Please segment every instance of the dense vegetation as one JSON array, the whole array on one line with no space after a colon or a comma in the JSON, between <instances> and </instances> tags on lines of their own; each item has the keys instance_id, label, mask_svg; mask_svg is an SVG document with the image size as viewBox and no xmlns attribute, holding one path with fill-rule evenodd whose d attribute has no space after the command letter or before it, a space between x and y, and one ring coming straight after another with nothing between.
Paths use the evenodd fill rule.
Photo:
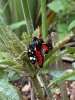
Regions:
<instances>
[{"instance_id":1,"label":"dense vegetation","mask_svg":"<svg viewBox=\"0 0 75 100\"><path fill-rule=\"evenodd\" d=\"M32 84L31 89L31 100L35 100L35 95L32 94L36 94L36 98L40 100L47 100L45 99L51 100L55 100L53 96L57 88L57 85L60 89L61 93L61 99L64 100L69 100L67 93L66 86L66 80L69 81L74 81L75 79L75 62L72 62L72 72L68 73L64 68L64 66L61 57L66 56L75 59L75 41L73 47L65 45L70 41L68 40L75 40L75 13L75 1L73 0L0 0L0 100L23 100L20 91L15 87L10 83L12 83L16 80L18 80L22 78L20 77L26 76ZM52 40L53 49L49 51L49 53L45 56L43 68L39 68L38 64L32 65L29 61L27 54L27 49L34 36L41 38L43 38L46 43L47 41L48 36L50 40ZM47 79L49 74L50 75L52 76L52 79ZM54 68L55 69L51 69L53 63L55 63ZM49 31L50 35L47 35ZM44 96L46 93L47 97ZM70 100L75 100L75 98L73 99ZM43 89L41 88L43 85ZM41 82L38 81L40 80Z\"/></svg>"}]
</instances>

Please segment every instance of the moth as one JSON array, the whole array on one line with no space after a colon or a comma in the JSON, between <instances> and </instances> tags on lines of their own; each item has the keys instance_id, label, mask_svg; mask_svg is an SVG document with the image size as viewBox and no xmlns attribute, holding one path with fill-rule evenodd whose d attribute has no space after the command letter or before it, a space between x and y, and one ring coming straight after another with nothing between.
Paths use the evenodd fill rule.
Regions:
<instances>
[{"instance_id":1,"label":"moth","mask_svg":"<svg viewBox=\"0 0 75 100\"><path fill-rule=\"evenodd\" d=\"M28 51L28 56L31 63L33 64L37 63L41 69L42 66L43 68L44 59L44 55L48 53L49 51L50 46L49 45L44 43L43 39L39 39L36 37L34 37L32 42L29 44Z\"/></svg>"}]
</instances>

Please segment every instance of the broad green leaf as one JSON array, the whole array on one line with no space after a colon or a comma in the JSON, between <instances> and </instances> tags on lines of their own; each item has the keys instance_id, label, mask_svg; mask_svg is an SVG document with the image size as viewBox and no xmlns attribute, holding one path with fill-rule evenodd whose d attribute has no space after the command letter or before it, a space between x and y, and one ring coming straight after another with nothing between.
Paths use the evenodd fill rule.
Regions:
<instances>
[{"instance_id":1,"label":"broad green leaf","mask_svg":"<svg viewBox=\"0 0 75 100\"><path fill-rule=\"evenodd\" d=\"M64 9L67 9L69 5L68 0L60 0L64 6Z\"/></svg>"},{"instance_id":2,"label":"broad green leaf","mask_svg":"<svg viewBox=\"0 0 75 100\"><path fill-rule=\"evenodd\" d=\"M10 25L8 26L13 30L19 28L27 23L24 21L20 21L22 22L17 22Z\"/></svg>"},{"instance_id":3,"label":"broad green leaf","mask_svg":"<svg viewBox=\"0 0 75 100\"><path fill-rule=\"evenodd\" d=\"M56 29L58 34L58 38L61 39L65 37L66 34L67 36L68 32L68 25L66 24L57 24L57 29Z\"/></svg>"},{"instance_id":4,"label":"broad green leaf","mask_svg":"<svg viewBox=\"0 0 75 100\"><path fill-rule=\"evenodd\" d=\"M7 82L9 81L8 78L7 74L5 73L3 69L0 68L0 99L3 100L21 100L20 95L19 97L18 91L14 88L16 87L14 87L9 83ZM12 94L13 94L13 95L12 96Z\"/></svg>"},{"instance_id":5,"label":"broad green leaf","mask_svg":"<svg viewBox=\"0 0 75 100\"><path fill-rule=\"evenodd\" d=\"M9 96L8 98L5 94L6 93L0 92L0 99L3 100L9 100Z\"/></svg>"},{"instance_id":6,"label":"broad green leaf","mask_svg":"<svg viewBox=\"0 0 75 100\"><path fill-rule=\"evenodd\" d=\"M73 20L69 25L68 29L69 31L74 28L75 28L75 20Z\"/></svg>"},{"instance_id":7,"label":"broad green leaf","mask_svg":"<svg viewBox=\"0 0 75 100\"><path fill-rule=\"evenodd\" d=\"M0 82L0 93L3 95L0 95L1 96L0 99L2 100L21 100L21 99L16 89L4 79L1 79ZM6 98L6 99L3 97L4 95ZM1 99L1 98L2 98L3 99Z\"/></svg>"},{"instance_id":8,"label":"broad green leaf","mask_svg":"<svg viewBox=\"0 0 75 100\"><path fill-rule=\"evenodd\" d=\"M48 6L50 9L51 10L52 10L57 13L63 10L64 10L64 6L62 2L61 1L61 0L60 1L58 0L56 1L52 1L52 2L48 4Z\"/></svg>"}]
</instances>

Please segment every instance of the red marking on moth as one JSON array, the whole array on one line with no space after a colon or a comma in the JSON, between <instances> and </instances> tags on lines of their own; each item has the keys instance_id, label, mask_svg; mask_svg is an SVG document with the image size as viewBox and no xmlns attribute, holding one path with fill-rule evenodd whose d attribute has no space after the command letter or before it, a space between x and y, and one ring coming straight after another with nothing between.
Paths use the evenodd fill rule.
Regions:
<instances>
[{"instance_id":1,"label":"red marking on moth","mask_svg":"<svg viewBox=\"0 0 75 100\"><path fill-rule=\"evenodd\" d=\"M44 56L41 50L36 50L35 53L38 65L41 67L43 67Z\"/></svg>"}]
</instances>

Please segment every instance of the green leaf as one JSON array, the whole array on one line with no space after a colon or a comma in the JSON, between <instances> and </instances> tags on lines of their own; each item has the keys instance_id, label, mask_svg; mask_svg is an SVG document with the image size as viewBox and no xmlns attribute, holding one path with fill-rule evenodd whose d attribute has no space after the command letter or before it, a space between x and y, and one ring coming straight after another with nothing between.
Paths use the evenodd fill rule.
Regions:
<instances>
[{"instance_id":1,"label":"green leaf","mask_svg":"<svg viewBox=\"0 0 75 100\"><path fill-rule=\"evenodd\" d=\"M20 0L10 0L12 1L8 0L9 4L9 6L7 10L9 11L6 11L10 14L9 17L8 15L7 17L10 19L11 24L13 22L17 22L23 20L24 19L21 5ZM11 14L11 18L10 17L10 16Z\"/></svg>"},{"instance_id":2,"label":"green leaf","mask_svg":"<svg viewBox=\"0 0 75 100\"><path fill-rule=\"evenodd\" d=\"M4 79L1 79L0 82L0 93L1 93L0 95L0 99L3 100L21 100L21 99L16 89ZM3 95L1 95L1 94L2 94ZM4 97L3 98L3 96L4 96ZM6 98L5 99L5 97L6 97Z\"/></svg>"},{"instance_id":3,"label":"green leaf","mask_svg":"<svg viewBox=\"0 0 75 100\"><path fill-rule=\"evenodd\" d=\"M45 74L50 72L50 69L49 71L50 67L49 69L45 69L44 68L40 69L38 73L41 75L43 74L44 76Z\"/></svg>"},{"instance_id":4,"label":"green leaf","mask_svg":"<svg viewBox=\"0 0 75 100\"><path fill-rule=\"evenodd\" d=\"M3 100L9 100L9 98L2 92L0 92L0 99Z\"/></svg>"},{"instance_id":5,"label":"green leaf","mask_svg":"<svg viewBox=\"0 0 75 100\"><path fill-rule=\"evenodd\" d=\"M52 2L48 4L48 6L50 9L51 10L52 10L57 13L63 10L64 10L64 6L62 2L57 0L58 1L52 1Z\"/></svg>"},{"instance_id":6,"label":"green leaf","mask_svg":"<svg viewBox=\"0 0 75 100\"><path fill-rule=\"evenodd\" d=\"M6 8L8 4L8 1L3 8L2 8L0 12L0 16L2 16L2 15L5 11Z\"/></svg>"},{"instance_id":7,"label":"green leaf","mask_svg":"<svg viewBox=\"0 0 75 100\"><path fill-rule=\"evenodd\" d=\"M6 82L8 80L7 76L2 68L0 68L0 79L6 79Z\"/></svg>"},{"instance_id":8,"label":"green leaf","mask_svg":"<svg viewBox=\"0 0 75 100\"><path fill-rule=\"evenodd\" d=\"M0 64L12 66L13 65L14 65L16 64L11 61L7 60L0 60Z\"/></svg>"},{"instance_id":9,"label":"green leaf","mask_svg":"<svg viewBox=\"0 0 75 100\"><path fill-rule=\"evenodd\" d=\"M13 81L18 80L21 78L20 74L14 71L10 71L8 75L9 81Z\"/></svg>"},{"instance_id":10,"label":"green leaf","mask_svg":"<svg viewBox=\"0 0 75 100\"><path fill-rule=\"evenodd\" d=\"M4 71L4 70L0 68L0 100L20 100L20 97L16 89L10 84L7 82L9 81L7 75ZM12 94L13 94L13 95L12 96Z\"/></svg>"},{"instance_id":11,"label":"green leaf","mask_svg":"<svg viewBox=\"0 0 75 100\"><path fill-rule=\"evenodd\" d=\"M62 51L59 55L51 55L44 63L44 68L49 68L49 65L59 58L65 54L67 50Z\"/></svg>"},{"instance_id":12,"label":"green leaf","mask_svg":"<svg viewBox=\"0 0 75 100\"><path fill-rule=\"evenodd\" d=\"M33 23L35 23L36 17L36 13L38 6L38 0L28 0L29 7L32 19L33 19Z\"/></svg>"},{"instance_id":13,"label":"green leaf","mask_svg":"<svg viewBox=\"0 0 75 100\"><path fill-rule=\"evenodd\" d=\"M70 53L75 52L75 47L67 47L66 49L68 53Z\"/></svg>"},{"instance_id":14,"label":"green leaf","mask_svg":"<svg viewBox=\"0 0 75 100\"><path fill-rule=\"evenodd\" d=\"M50 84L49 83L48 87L52 85L53 84L57 84L62 82L63 81L64 81L69 78L73 76L75 77L75 71L74 71L70 73L65 73L62 75L61 76L61 77L56 78L52 80Z\"/></svg>"},{"instance_id":15,"label":"green leaf","mask_svg":"<svg viewBox=\"0 0 75 100\"><path fill-rule=\"evenodd\" d=\"M4 17L0 16L0 23L5 23L3 18Z\"/></svg>"},{"instance_id":16,"label":"green leaf","mask_svg":"<svg viewBox=\"0 0 75 100\"><path fill-rule=\"evenodd\" d=\"M51 76L53 76L53 78L59 78L64 75L65 72L60 70L51 70L50 73ZM59 75L60 75L60 76L59 77Z\"/></svg>"},{"instance_id":17,"label":"green leaf","mask_svg":"<svg viewBox=\"0 0 75 100\"><path fill-rule=\"evenodd\" d=\"M0 51L4 52L10 49L10 48L5 45L0 43Z\"/></svg>"},{"instance_id":18,"label":"green leaf","mask_svg":"<svg viewBox=\"0 0 75 100\"><path fill-rule=\"evenodd\" d=\"M32 34L34 31L34 29L31 16L29 7L28 0L21 0L21 4L23 11L24 18L26 22L27 29L29 37L30 36L32 36Z\"/></svg>"},{"instance_id":19,"label":"green leaf","mask_svg":"<svg viewBox=\"0 0 75 100\"><path fill-rule=\"evenodd\" d=\"M22 22L17 22L10 25L8 26L13 30L19 28L27 23L24 21L20 21Z\"/></svg>"},{"instance_id":20,"label":"green leaf","mask_svg":"<svg viewBox=\"0 0 75 100\"><path fill-rule=\"evenodd\" d=\"M42 20L42 37L43 39L47 37L47 27L46 23L47 25L46 20L46 0L41 0L41 8Z\"/></svg>"},{"instance_id":21,"label":"green leaf","mask_svg":"<svg viewBox=\"0 0 75 100\"><path fill-rule=\"evenodd\" d=\"M4 43L6 45L7 45L8 48L10 44L9 43L9 39L5 32L4 33L5 28L2 28L2 24L0 22L0 37Z\"/></svg>"},{"instance_id":22,"label":"green leaf","mask_svg":"<svg viewBox=\"0 0 75 100\"><path fill-rule=\"evenodd\" d=\"M74 63L73 61L72 66L75 70L75 62Z\"/></svg>"},{"instance_id":23,"label":"green leaf","mask_svg":"<svg viewBox=\"0 0 75 100\"><path fill-rule=\"evenodd\" d=\"M52 95L53 94L54 94L57 89L58 88L51 88Z\"/></svg>"},{"instance_id":24,"label":"green leaf","mask_svg":"<svg viewBox=\"0 0 75 100\"><path fill-rule=\"evenodd\" d=\"M0 52L0 60L4 59L3 58L3 55L2 54L4 53Z\"/></svg>"},{"instance_id":25,"label":"green leaf","mask_svg":"<svg viewBox=\"0 0 75 100\"><path fill-rule=\"evenodd\" d=\"M12 32L9 28L10 27L5 26L5 25L0 23L0 38L1 38L3 42L6 47L11 48L6 50L7 51L9 51L13 53L13 55L18 56L19 56L19 55L22 51L23 49L24 51L24 48L21 42L20 43L20 39L16 36L16 34Z\"/></svg>"},{"instance_id":26,"label":"green leaf","mask_svg":"<svg viewBox=\"0 0 75 100\"><path fill-rule=\"evenodd\" d=\"M69 25L68 29L69 31L73 29L74 27L75 29L75 20L73 20Z\"/></svg>"},{"instance_id":27,"label":"green leaf","mask_svg":"<svg viewBox=\"0 0 75 100\"><path fill-rule=\"evenodd\" d=\"M56 29L58 34L58 38L61 39L65 37L66 34L67 36L68 32L68 28L67 24L57 24L57 29Z\"/></svg>"}]
</instances>

